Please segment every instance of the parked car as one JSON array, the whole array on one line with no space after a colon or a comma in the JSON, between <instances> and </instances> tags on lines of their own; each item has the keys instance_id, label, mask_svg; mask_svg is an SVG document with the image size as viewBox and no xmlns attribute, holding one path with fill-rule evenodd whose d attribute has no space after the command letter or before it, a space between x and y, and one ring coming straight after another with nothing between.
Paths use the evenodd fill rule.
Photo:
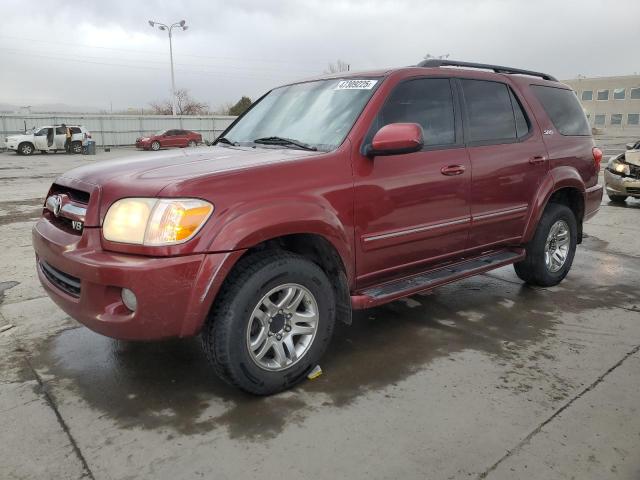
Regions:
<instances>
[{"instance_id":1,"label":"parked car","mask_svg":"<svg viewBox=\"0 0 640 480\"><path fill-rule=\"evenodd\" d=\"M415 67L328 76L272 89L231 125L209 150L88 165L59 176L49 191L42 217L32 231L39 278L51 298L68 314L102 335L129 340L151 340L200 334L211 366L227 382L253 394L269 395L295 385L315 369L332 336L336 319L350 324L352 310L372 307L512 263L519 278L532 285L553 286L566 278L583 235L583 223L597 212L603 195L598 180L602 152L596 148L584 113L572 90L546 74L498 66L429 60Z\"/></svg>"},{"instance_id":2,"label":"parked car","mask_svg":"<svg viewBox=\"0 0 640 480\"><path fill-rule=\"evenodd\" d=\"M5 148L14 151L18 154L23 155L30 155L37 151L44 153L52 152L55 153L59 150L64 151L66 138L66 128L60 125L36 127L23 134L9 136L5 138ZM86 140L91 138L91 134L84 126L78 125L68 125L72 133L71 151L74 153L82 153L82 147Z\"/></svg>"},{"instance_id":3,"label":"parked car","mask_svg":"<svg viewBox=\"0 0 640 480\"><path fill-rule=\"evenodd\" d=\"M610 159L604 172L605 190L611 202L618 203L624 203L628 197L640 198L640 142L627 144L631 147L624 152Z\"/></svg>"},{"instance_id":4,"label":"parked car","mask_svg":"<svg viewBox=\"0 0 640 480\"><path fill-rule=\"evenodd\" d=\"M136 139L136 147L148 150L150 149L156 151L161 148L174 147L194 147L202 143L202 138L201 134L192 131L175 129L169 130L162 130L151 136L147 137L141 137Z\"/></svg>"}]
</instances>

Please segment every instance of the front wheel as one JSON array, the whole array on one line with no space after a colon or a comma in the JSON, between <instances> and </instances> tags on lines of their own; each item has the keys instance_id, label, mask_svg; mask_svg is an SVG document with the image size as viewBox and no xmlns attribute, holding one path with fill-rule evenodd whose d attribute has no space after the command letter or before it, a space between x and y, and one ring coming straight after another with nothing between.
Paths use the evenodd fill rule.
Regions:
<instances>
[{"instance_id":1,"label":"front wheel","mask_svg":"<svg viewBox=\"0 0 640 480\"><path fill-rule=\"evenodd\" d=\"M197 143L194 141L192 140L188 142L188 147L192 148L197 146Z\"/></svg>"},{"instance_id":2,"label":"front wheel","mask_svg":"<svg viewBox=\"0 0 640 480\"><path fill-rule=\"evenodd\" d=\"M547 287L556 285L562 281L569 272L574 258L577 241L577 224L575 216L570 208L562 204L550 203L546 208L539 222L533 238L526 248L526 258L522 261L514 264L515 271L519 278L530 284Z\"/></svg>"},{"instance_id":3,"label":"front wheel","mask_svg":"<svg viewBox=\"0 0 640 480\"><path fill-rule=\"evenodd\" d=\"M282 251L268 251L242 258L223 286L202 334L203 344L208 360L218 375L227 382L249 393L260 395L267 395L283 391L302 381L317 364L332 336L335 319L335 299L333 289L324 271L314 263L302 256Z\"/></svg>"},{"instance_id":4,"label":"front wheel","mask_svg":"<svg viewBox=\"0 0 640 480\"><path fill-rule=\"evenodd\" d=\"M151 149L154 151L158 151L160 148L160 143L157 141L153 141L151 144Z\"/></svg>"},{"instance_id":5,"label":"front wheel","mask_svg":"<svg viewBox=\"0 0 640 480\"><path fill-rule=\"evenodd\" d=\"M34 147L31 143L25 142L21 144L20 144L17 150L19 154L27 156L32 155L34 151Z\"/></svg>"}]
</instances>

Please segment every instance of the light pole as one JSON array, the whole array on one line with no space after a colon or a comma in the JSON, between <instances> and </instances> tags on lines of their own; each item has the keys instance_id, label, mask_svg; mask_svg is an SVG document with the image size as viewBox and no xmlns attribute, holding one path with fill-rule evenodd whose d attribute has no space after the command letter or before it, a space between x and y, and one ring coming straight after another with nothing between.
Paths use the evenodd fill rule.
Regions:
<instances>
[{"instance_id":1,"label":"light pole","mask_svg":"<svg viewBox=\"0 0 640 480\"><path fill-rule=\"evenodd\" d=\"M153 29L156 25L160 30L168 32L170 51L171 76L172 88L171 92L172 96L172 112L173 116L176 116L176 94L174 72L173 62L172 45L172 29L175 27L180 27L183 31L188 29L188 27L185 20L169 25L150 20L148 22Z\"/></svg>"}]
</instances>

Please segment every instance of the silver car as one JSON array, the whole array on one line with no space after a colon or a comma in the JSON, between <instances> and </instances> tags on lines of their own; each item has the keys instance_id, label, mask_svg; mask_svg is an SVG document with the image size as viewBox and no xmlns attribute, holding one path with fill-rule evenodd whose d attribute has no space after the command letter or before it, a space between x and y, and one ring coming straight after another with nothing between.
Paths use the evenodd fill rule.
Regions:
<instances>
[{"instance_id":1,"label":"silver car","mask_svg":"<svg viewBox=\"0 0 640 480\"><path fill-rule=\"evenodd\" d=\"M630 143L626 145L627 149L626 151L610 159L604 172L605 189L608 196L611 201L617 203L622 203L629 197L640 198L640 141L635 143Z\"/></svg>"}]
</instances>

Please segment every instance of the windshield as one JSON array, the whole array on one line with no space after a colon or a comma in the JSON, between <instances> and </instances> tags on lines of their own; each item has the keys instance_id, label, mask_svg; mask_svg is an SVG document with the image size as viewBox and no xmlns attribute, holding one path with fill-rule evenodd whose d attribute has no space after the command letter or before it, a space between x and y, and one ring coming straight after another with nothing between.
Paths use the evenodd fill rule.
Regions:
<instances>
[{"instance_id":1,"label":"windshield","mask_svg":"<svg viewBox=\"0 0 640 480\"><path fill-rule=\"evenodd\" d=\"M240 145L255 145L254 140L279 138L290 139L318 150L331 151L340 145L379 83L379 79L331 79L298 84L277 88L270 92L227 132L224 136L228 141ZM259 146L267 142L258 142ZM295 149L297 145L289 144Z\"/></svg>"},{"instance_id":2,"label":"windshield","mask_svg":"<svg viewBox=\"0 0 640 480\"><path fill-rule=\"evenodd\" d=\"M160 136L164 135L167 131L166 128L165 130L160 130L155 133L154 136Z\"/></svg>"}]
</instances>

